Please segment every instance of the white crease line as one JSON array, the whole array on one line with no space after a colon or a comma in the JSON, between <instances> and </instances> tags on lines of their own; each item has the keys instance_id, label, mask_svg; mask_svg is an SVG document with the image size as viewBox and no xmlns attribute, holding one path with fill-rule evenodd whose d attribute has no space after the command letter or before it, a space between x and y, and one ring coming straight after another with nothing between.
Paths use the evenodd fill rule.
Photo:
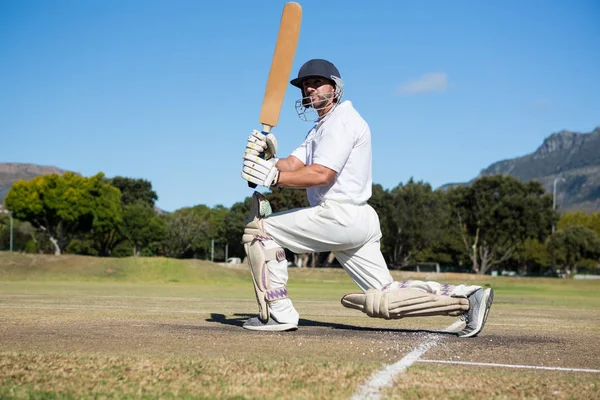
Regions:
<instances>
[{"instance_id":1,"label":"white crease line","mask_svg":"<svg viewBox=\"0 0 600 400\"><path fill-rule=\"evenodd\" d=\"M359 386L352 398L354 400L362 400L364 399L375 400L379 399L383 388L391 386L398 376L409 368L414 362L418 361L420 357L432 347L436 345L440 337L439 336L420 344L410 353L397 362L391 365L385 367L381 370L374 373L367 382ZM445 329L444 332L456 332L459 327L464 323L459 320Z\"/></svg>"},{"instance_id":2,"label":"white crease line","mask_svg":"<svg viewBox=\"0 0 600 400\"><path fill-rule=\"evenodd\" d=\"M466 362L457 361L437 360L417 360L418 362L429 363L453 364L479 366L496 367L511 368L530 369L549 370L560 371L581 372L585 372L600 373L600 370L592 369L565 368L561 367L552 367L536 366L520 365L506 364L488 363Z\"/></svg>"}]
</instances>

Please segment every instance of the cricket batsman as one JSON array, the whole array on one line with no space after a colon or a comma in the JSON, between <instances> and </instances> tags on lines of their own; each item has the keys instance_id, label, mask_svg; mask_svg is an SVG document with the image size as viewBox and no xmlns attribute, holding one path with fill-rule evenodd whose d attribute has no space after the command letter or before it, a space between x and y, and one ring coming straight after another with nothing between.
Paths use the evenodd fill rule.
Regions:
<instances>
[{"instance_id":1,"label":"cricket batsman","mask_svg":"<svg viewBox=\"0 0 600 400\"><path fill-rule=\"evenodd\" d=\"M251 271L260 315L246 321L242 327L250 330L265 331L285 331L298 329L299 315L288 295L287 286L288 274L284 247L295 253L318 252L333 252L336 258L362 292L346 294L341 300L343 306L361 311L374 318L394 319L443 315L464 318L465 324L458 337L474 337L483 330L493 299L493 290L471 285L451 285L413 280L397 282L391 276L380 249L381 230L378 216L374 209L367 203L372 193L372 157L371 134L369 126L349 101L342 101L344 85L338 70L330 61L312 58L300 67L297 77L289 82L301 91L301 97L295 104L300 119L315 122L303 141L287 158L277 158L277 140L273 134L264 135L254 129L248 138L243 159L242 179L266 187L305 189L310 206L272 214L268 201L257 191L253 196L253 208L243 236L243 242Z\"/></svg>"}]
</instances>

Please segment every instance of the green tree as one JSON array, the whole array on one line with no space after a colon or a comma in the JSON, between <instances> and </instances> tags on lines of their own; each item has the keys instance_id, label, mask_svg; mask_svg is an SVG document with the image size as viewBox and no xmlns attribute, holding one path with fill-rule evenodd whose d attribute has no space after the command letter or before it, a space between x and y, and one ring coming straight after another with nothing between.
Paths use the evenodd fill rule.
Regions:
<instances>
[{"instance_id":1,"label":"green tree","mask_svg":"<svg viewBox=\"0 0 600 400\"><path fill-rule=\"evenodd\" d=\"M154 209L146 203L139 201L124 206L123 213L123 217L122 234L129 242L133 247L132 251L134 256L139 256L143 250L148 248L153 243L161 242L166 230L164 219L157 215ZM156 253L154 249L147 251L148 254Z\"/></svg>"},{"instance_id":2,"label":"green tree","mask_svg":"<svg viewBox=\"0 0 600 400\"><path fill-rule=\"evenodd\" d=\"M122 195L121 202L124 206L141 202L153 208L157 199L158 201L158 196L152 188L151 182L144 179L138 179L118 176L108 180L108 183L119 189Z\"/></svg>"},{"instance_id":3,"label":"green tree","mask_svg":"<svg viewBox=\"0 0 600 400\"><path fill-rule=\"evenodd\" d=\"M275 212L279 212L309 206L305 190L290 189L276 188L272 188L272 191L265 193L265 197L269 202L274 213Z\"/></svg>"},{"instance_id":4,"label":"green tree","mask_svg":"<svg viewBox=\"0 0 600 400\"><path fill-rule=\"evenodd\" d=\"M13 241L13 251L33 251L37 250L35 232L35 230L30 223L21 221L13 217L13 225L12 229ZM9 250L10 248L10 214L0 213L0 250Z\"/></svg>"},{"instance_id":5,"label":"green tree","mask_svg":"<svg viewBox=\"0 0 600 400\"><path fill-rule=\"evenodd\" d=\"M548 248L555 256L557 261L564 264L566 274L569 276L576 274L579 266L582 261L592 259L597 261L600 256L600 240L597 234L592 230L586 227L579 225L574 225L558 230L552 234L548 242Z\"/></svg>"},{"instance_id":6,"label":"green tree","mask_svg":"<svg viewBox=\"0 0 600 400\"><path fill-rule=\"evenodd\" d=\"M221 205L218 205L213 208L203 205L198 205L188 209L190 213L193 213L198 220L203 222L206 227L206 231L202 237L197 240L192 257L197 258L203 258L208 259L211 254L211 246L214 240L215 248L216 258L224 258L224 247L226 243L224 221L225 216L229 213L229 210Z\"/></svg>"},{"instance_id":7,"label":"green tree","mask_svg":"<svg viewBox=\"0 0 600 400\"><path fill-rule=\"evenodd\" d=\"M512 258L520 266L521 274L531 275L534 269L541 271L552 264L551 255L546 244L540 241L536 238L528 237L518 246L516 248Z\"/></svg>"},{"instance_id":8,"label":"green tree","mask_svg":"<svg viewBox=\"0 0 600 400\"><path fill-rule=\"evenodd\" d=\"M206 243L208 239L210 227L208 221L204 219L196 212L190 208L184 208L178 210L171 214L165 216L165 236L162 243L166 256L178 258L191 258L201 252L206 250Z\"/></svg>"},{"instance_id":9,"label":"green tree","mask_svg":"<svg viewBox=\"0 0 600 400\"><path fill-rule=\"evenodd\" d=\"M450 271L459 272L464 272L468 269L467 265L470 265L470 259L465 254L460 227L455 222L453 215L453 210L448 200L448 196L444 193L438 190L437 194L441 197L441 209L439 213L439 233L431 244L423 249L416 257L417 261L431 261L438 262L447 266L452 266Z\"/></svg>"},{"instance_id":10,"label":"green tree","mask_svg":"<svg viewBox=\"0 0 600 400\"><path fill-rule=\"evenodd\" d=\"M400 184L387 195L377 190L377 194L371 204L377 204L380 213L386 216L382 229L382 235L385 229L386 235L383 240L388 260L391 265L403 266L413 261L426 250L431 248L441 240L446 219L444 214L445 210L443 193L432 190L429 184L421 182L415 182L412 178L405 184Z\"/></svg>"},{"instance_id":11,"label":"green tree","mask_svg":"<svg viewBox=\"0 0 600 400\"><path fill-rule=\"evenodd\" d=\"M557 215L552 209L552 200L538 181L524 183L511 176L494 175L479 178L470 187L458 187L450 190L448 196L454 207L455 222L459 225L465 250L472 262L472 270L477 273L484 274L492 267L509 259L518 247L529 237L544 241L549 234Z\"/></svg>"},{"instance_id":12,"label":"green tree","mask_svg":"<svg viewBox=\"0 0 600 400\"><path fill-rule=\"evenodd\" d=\"M92 224L91 235L101 256L110 256L113 250L118 244L120 240L120 228L123 222L122 217L123 210L121 204L121 193L112 186L106 183L102 175L99 179L91 178L84 181L87 185L87 189L93 199L93 212L94 218Z\"/></svg>"},{"instance_id":13,"label":"green tree","mask_svg":"<svg viewBox=\"0 0 600 400\"><path fill-rule=\"evenodd\" d=\"M12 211L15 218L29 222L37 229L45 233L52 244L56 255L60 255L68 245L71 240L88 232L105 232L120 222L120 194L118 190L104 182L104 175L100 173L90 178L86 178L73 173L66 173L61 176L54 174L39 176L29 181L19 181L13 184L5 200L7 208Z\"/></svg>"},{"instance_id":14,"label":"green tree","mask_svg":"<svg viewBox=\"0 0 600 400\"><path fill-rule=\"evenodd\" d=\"M557 225L557 229L563 229L570 226L575 226L577 225L586 227L592 230L600 237L600 212L586 213L582 211L573 211L571 212L566 212L561 215Z\"/></svg>"},{"instance_id":15,"label":"green tree","mask_svg":"<svg viewBox=\"0 0 600 400\"><path fill-rule=\"evenodd\" d=\"M381 250L385 258L389 262L391 260L394 248L394 240L390 240L395 233L395 227L393 221L393 204L392 197L389 191L384 189L380 184L372 184L372 195L368 202L374 209L378 215L380 222L380 228L382 233L381 246Z\"/></svg>"},{"instance_id":16,"label":"green tree","mask_svg":"<svg viewBox=\"0 0 600 400\"><path fill-rule=\"evenodd\" d=\"M244 201L235 203L224 217L223 220L223 237L228 246L228 252L229 256L235 256L243 259L246 254L241 241L244 230L251 208L252 197L246 197Z\"/></svg>"}]
</instances>

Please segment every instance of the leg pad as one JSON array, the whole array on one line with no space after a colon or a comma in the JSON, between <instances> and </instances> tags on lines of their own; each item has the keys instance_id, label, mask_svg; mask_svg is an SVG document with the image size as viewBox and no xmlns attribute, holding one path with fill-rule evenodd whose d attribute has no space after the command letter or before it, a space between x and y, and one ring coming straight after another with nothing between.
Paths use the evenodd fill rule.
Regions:
<instances>
[{"instance_id":1,"label":"leg pad","mask_svg":"<svg viewBox=\"0 0 600 400\"><path fill-rule=\"evenodd\" d=\"M255 291L257 301L259 308L259 317L264 322L268 321L269 317L269 310L268 303L273 301L288 298L287 288L284 286L273 287L269 271L269 264L274 263L287 262L283 248L279 247L272 239L264 236L258 236L249 243L244 244L247 255Z\"/></svg>"},{"instance_id":2,"label":"leg pad","mask_svg":"<svg viewBox=\"0 0 600 400\"><path fill-rule=\"evenodd\" d=\"M345 295L341 301L344 307L360 310L371 317L390 319L400 319L405 317L432 316L436 315L459 316L469 309L469 303L467 299L437 294L428 293L420 289L392 287L381 290L372 289L364 293L353 293Z\"/></svg>"}]
</instances>

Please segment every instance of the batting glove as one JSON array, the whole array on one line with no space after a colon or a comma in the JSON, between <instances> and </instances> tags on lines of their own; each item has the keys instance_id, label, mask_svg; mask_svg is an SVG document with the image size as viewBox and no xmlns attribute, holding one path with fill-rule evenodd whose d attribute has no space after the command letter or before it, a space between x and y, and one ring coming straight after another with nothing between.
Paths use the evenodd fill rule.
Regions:
<instances>
[{"instance_id":1,"label":"batting glove","mask_svg":"<svg viewBox=\"0 0 600 400\"><path fill-rule=\"evenodd\" d=\"M241 175L244 180L266 187L276 186L278 184L280 172L275 166L278 160L277 158L272 158L267 161L256 155L246 153L243 158L243 167Z\"/></svg>"},{"instance_id":2,"label":"batting glove","mask_svg":"<svg viewBox=\"0 0 600 400\"><path fill-rule=\"evenodd\" d=\"M275 157L278 147L276 138L274 134L270 133L266 135L256 130L253 130L248 138L245 152L254 155L263 156L266 161L274 157Z\"/></svg>"}]
</instances>

